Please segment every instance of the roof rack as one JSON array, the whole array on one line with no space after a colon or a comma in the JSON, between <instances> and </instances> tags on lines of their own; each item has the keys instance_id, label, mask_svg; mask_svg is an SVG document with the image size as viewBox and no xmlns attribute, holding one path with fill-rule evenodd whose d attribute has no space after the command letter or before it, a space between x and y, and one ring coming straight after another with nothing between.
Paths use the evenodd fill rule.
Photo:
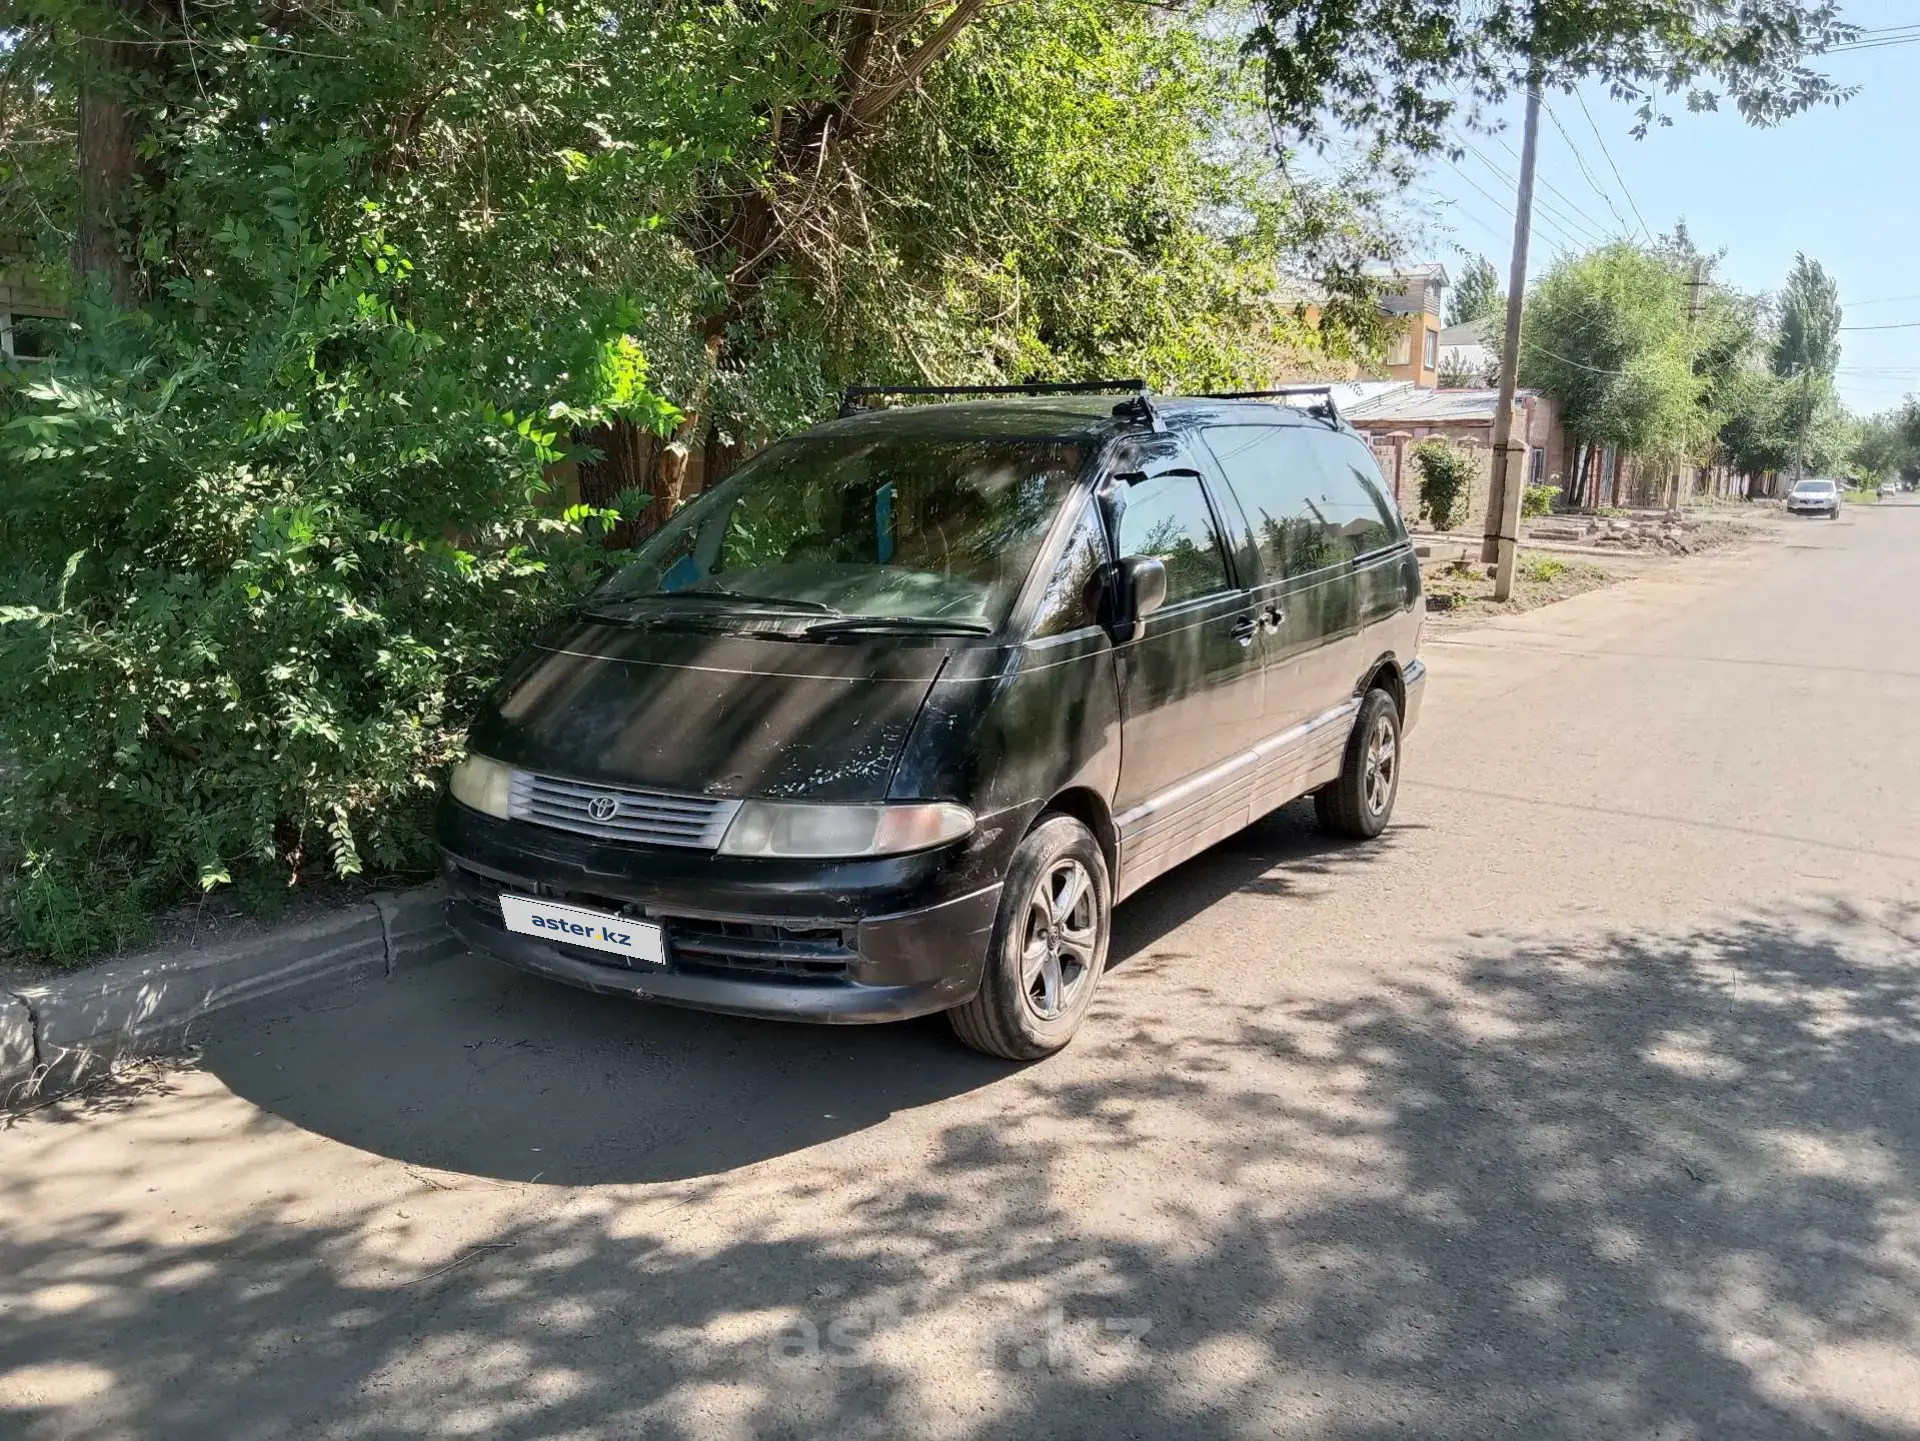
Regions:
<instances>
[{"instance_id":1,"label":"roof rack","mask_svg":"<svg viewBox=\"0 0 1920 1441\"><path fill-rule=\"evenodd\" d=\"M1302 395L1318 395L1323 398L1319 404L1299 408L1310 414L1322 416L1337 423L1341 420L1333 394L1337 382L1288 386L1264 390L1207 393L1202 398L1224 400L1253 400L1288 397Z\"/></svg>"},{"instance_id":2,"label":"roof rack","mask_svg":"<svg viewBox=\"0 0 1920 1441\"><path fill-rule=\"evenodd\" d=\"M1144 404L1150 392L1145 381L1137 378L1072 382L950 386L852 386L844 393L840 416L847 417L866 409L865 401L870 397L883 395L968 397L972 396L1070 394L1094 394L1106 392L1132 392L1132 397L1126 405Z\"/></svg>"}]
</instances>

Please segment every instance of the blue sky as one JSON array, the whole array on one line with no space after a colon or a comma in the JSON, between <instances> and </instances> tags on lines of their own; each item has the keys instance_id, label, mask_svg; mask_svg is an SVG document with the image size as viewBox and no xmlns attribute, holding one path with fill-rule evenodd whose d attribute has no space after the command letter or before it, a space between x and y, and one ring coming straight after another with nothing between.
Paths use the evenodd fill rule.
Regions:
<instances>
[{"instance_id":1,"label":"blue sky","mask_svg":"<svg viewBox=\"0 0 1920 1441\"><path fill-rule=\"evenodd\" d=\"M1765 131L1747 126L1732 109L1703 114L1674 111L1674 124L1635 141L1631 109L1591 86L1579 96L1550 95L1542 126L1533 272L1550 263L1555 250L1587 249L1609 234L1669 231L1682 218L1700 249L1727 251L1719 275L1742 290L1778 290L1798 249L1819 260L1837 279L1847 326L1915 323L1909 329L1847 331L1842 337L1840 394L1855 411L1885 410L1908 392L1920 394L1920 268L1908 260L1920 246L1920 43L1824 56L1821 67L1861 93L1839 108L1817 110ZM1460 249L1485 255L1506 276L1520 135L1517 104L1497 136L1466 135L1472 151L1456 163L1433 160L1409 201L1424 224L1420 257L1441 259L1457 274ZM1851 0L1844 8L1849 21L1870 29L1920 24L1920 0Z\"/></svg>"}]
</instances>

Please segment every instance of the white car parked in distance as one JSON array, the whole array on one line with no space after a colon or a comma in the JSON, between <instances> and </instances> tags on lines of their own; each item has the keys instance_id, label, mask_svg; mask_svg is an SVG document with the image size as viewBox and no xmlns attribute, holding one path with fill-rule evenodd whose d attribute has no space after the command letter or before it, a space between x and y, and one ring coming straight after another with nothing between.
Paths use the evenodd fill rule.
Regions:
<instances>
[{"instance_id":1,"label":"white car parked in distance","mask_svg":"<svg viewBox=\"0 0 1920 1441\"><path fill-rule=\"evenodd\" d=\"M1805 478L1796 484L1786 497L1785 508L1789 514L1823 514L1832 519L1838 519L1841 504L1838 484L1834 480L1821 478Z\"/></svg>"}]
</instances>

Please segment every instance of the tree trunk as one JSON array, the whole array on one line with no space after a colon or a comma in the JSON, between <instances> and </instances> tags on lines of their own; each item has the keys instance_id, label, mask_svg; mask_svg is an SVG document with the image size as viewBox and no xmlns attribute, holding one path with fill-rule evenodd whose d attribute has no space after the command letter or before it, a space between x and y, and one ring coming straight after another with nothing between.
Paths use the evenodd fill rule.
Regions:
<instances>
[{"instance_id":1,"label":"tree trunk","mask_svg":"<svg viewBox=\"0 0 1920 1441\"><path fill-rule=\"evenodd\" d=\"M79 203L72 257L76 276L83 284L97 275L116 301L127 302L137 294L137 278L131 260L135 244L122 241L122 233L132 225L128 202L139 167L136 128L126 100L132 47L111 39L91 36L79 42L81 73L78 101L76 158L79 186Z\"/></svg>"},{"instance_id":2,"label":"tree trunk","mask_svg":"<svg viewBox=\"0 0 1920 1441\"><path fill-rule=\"evenodd\" d=\"M731 441L723 440L721 426L717 420L709 424L704 449L702 480L702 492L711 488L732 473L744 457L744 447L737 438Z\"/></svg>"},{"instance_id":3,"label":"tree trunk","mask_svg":"<svg viewBox=\"0 0 1920 1441\"><path fill-rule=\"evenodd\" d=\"M721 239L702 255L709 264L726 267L725 299L720 311L701 320L707 365L683 406L683 417L660 459L656 500L662 521L684 498L691 447L704 441L710 425L709 390L726 348L728 333L747 322L768 273L787 256L789 216L782 206L803 203L804 188L848 151L868 145L894 105L912 90L986 7L986 0L957 0L936 27L916 44L907 45L907 31L916 28L929 12L915 12L891 22L880 7L847 5L843 13L852 19L840 34L838 64L831 89L820 98L772 115L773 161L768 179L736 201L718 229Z\"/></svg>"},{"instance_id":4,"label":"tree trunk","mask_svg":"<svg viewBox=\"0 0 1920 1441\"><path fill-rule=\"evenodd\" d=\"M600 458L582 461L578 472L581 502L602 507L614 506L623 491L632 490L652 494L661 444L658 437L618 418L589 432L584 441L601 452ZM653 508L650 504L645 515L624 518L606 537L607 548L629 548L649 533L648 521Z\"/></svg>"}]
</instances>

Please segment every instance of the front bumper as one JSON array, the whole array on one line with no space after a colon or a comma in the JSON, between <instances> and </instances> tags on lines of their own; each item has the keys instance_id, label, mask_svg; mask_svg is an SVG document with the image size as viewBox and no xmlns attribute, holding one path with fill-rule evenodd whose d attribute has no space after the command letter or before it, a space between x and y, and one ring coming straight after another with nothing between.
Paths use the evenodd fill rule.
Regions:
<instances>
[{"instance_id":1,"label":"front bumper","mask_svg":"<svg viewBox=\"0 0 1920 1441\"><path fill-rule=\"evenodd\" d=\"M448 924L470 947L524 970L594 991L719 1012L780 1019L855 1023L894 1020L948 1009L971 998L980 982L998 905L1004 862L996 839L1012 827L982 827L973 843L933 854L854 862L773 863L596 841L523 823L495 821L448 800L440 815L443 875L449 891ZM632 964L622 957L505 930L498 901L502 891L535 896L651 920L663 928L666 957L662 965Z\"/></svg>"},{"instance_id":2,"label":"front bumper","mask_svg":"<svg viewBox=\"0 0 1920 1441\"><path fill-rule=\"evenodd\" d=\"M669 960L661 967L630 968L602 953L505 931L497 913L472 900L452 899L447 906L449 926L471 948L526 971L592 991L729 1014L817 1022L864 1023L898 1020L948 1009L969 999L979 987L985 953L996 913L1000 887L918 912L863 921L857 926L858 963L844 975L803 980L746 969L729 976L722 967L686 962L676 945L673 921L665 920Z\"/></svg>"}]
</instances>

